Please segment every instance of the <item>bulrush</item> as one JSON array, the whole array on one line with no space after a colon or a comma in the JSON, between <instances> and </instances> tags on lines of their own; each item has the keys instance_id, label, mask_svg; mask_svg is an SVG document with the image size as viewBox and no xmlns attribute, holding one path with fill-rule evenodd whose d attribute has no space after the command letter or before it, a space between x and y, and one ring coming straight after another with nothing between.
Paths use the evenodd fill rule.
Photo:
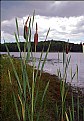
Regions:
<instances>
[{"instance_id":1,"label":"bulrush","mask_svg":"<svg viewBox=\"0 0 84 121\"><path fill-rule=\"evenodd\" d=\"M37 47L38 42L38 38L37 27L37 22L36 24L36 33L34 35L34 42Z\"/></svg>"},{"instance_id":2,"label":"bulrush","mask_svg":"<svg viewBox=\"0 0 84 121\"><path fill-rule=\"evenodd\" d=\"M26 39L28 34L28 29L27 25L29 17L29 15L25 23L24 28L24 39Z\"/></svg>"}]
</instances>

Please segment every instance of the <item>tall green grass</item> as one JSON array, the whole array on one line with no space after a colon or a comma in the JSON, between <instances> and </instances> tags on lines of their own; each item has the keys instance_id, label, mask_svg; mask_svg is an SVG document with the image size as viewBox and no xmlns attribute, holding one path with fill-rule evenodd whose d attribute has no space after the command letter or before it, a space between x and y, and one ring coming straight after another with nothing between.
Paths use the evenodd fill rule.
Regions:
<instances>
[{"instance_id":1,"label":"tall green grass","mask_svg":"<svg viewBox=\"0 0 84 121\"><path fill-rule=\"evenodd\" d=\"M19 41L20 43L19 32L19 28L17 18L16 19L16 27L17 33L14 33L18 49L20 53L20 59L21 57L20 61L22 74L22 84L21 82L15 67L13 63L13 61L10 55L9 49L8 48L6 44L5 44L8 54L9 59L12 66L12 70L13 69L17 84L18 84L18 92L16 95L13 89L12 92L13 90L14 105L15 103L16 113L19 121L23 120L24 121L35 121L33 120L39 121L40 115L40 110L42 109L43 101L44 103L44 98L46 94L49 84L49 80L45 87L44 92L43 90L43 95L41 96L40 107L36 114L36 107L37 106L38 94L39 90L37 89L36 88L36 83L38 79L40 81L41 74L43 70L44 65L49 51L50 45L52 43L50 43L46 53L44 61L43 61L40 73L40 75L39 79L37 78L38 72L40 65L41 59L43 54L44 48L43 49L41 53L41 54L38 67L36 72L36 76L35 73L35 58L33 57L31 43L31 30L34 29L30 27L32 26L33 28L35 12L34 10L33 18L32 22L30 17L28 29L28 36L26 36L26 38L24 46L24 57L22 57L20 46ZM30 54L32 55L33 69L31 86L30 87L29 75L27 73L27 65L30 58ZM11 75L10 73L11 73L8 69L9 79L12 87L13 84ZM30 101L28 103L27 99L27 95L29 94ZM45 41L47 40L47 37L49 33L50 29L50 27L47 33ZM28 50L26 53L26 48L28 48ZM20 104L20 106L18 106L18 101ZM40 83L39 81L38 83ZM36 96L35 94L36 92ZM21 106L21 110L20 108ZM35 113L36 115L35 117ZM28 56L25 56L26 55Z\"/></svg>"}]
</instances>

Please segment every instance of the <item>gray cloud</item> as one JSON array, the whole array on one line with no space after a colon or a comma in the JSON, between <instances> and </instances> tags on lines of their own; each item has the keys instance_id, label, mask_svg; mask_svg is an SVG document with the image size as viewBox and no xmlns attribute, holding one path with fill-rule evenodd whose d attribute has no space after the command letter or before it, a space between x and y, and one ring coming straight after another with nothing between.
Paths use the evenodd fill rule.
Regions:
<instances>
[{"instance_id":1,"label":"gray cloud","mask_svg":"<svg viewBox=\"0 0 84 121\"><path fill-rule=\"evenodd\" d=\"M78 34L82 33L83 35L84 31L84 27L78 28L77 27L73 30L72 31L71 33L74 34Z\"/></svg>"},{"instance_id":2,"label":"gray cloud","mask_svg":"<svg viewBox=\"0 0 84 121\"><path fill-rule=\"evenodd\" d=\"M57 16L62 17L79 16L84 15L84 1L67 1L69 2L63 1L59 4L55 4L55 1L2 1L1 4L1 20L10 19L16 17L21 17L25 16L29 14L32 14L35 8L36 14L44 16Z\"/></svg>"},{"instance_id":3,"label":"gray cloud","mask_svg":"<svg viewBox=\"0 0 84 121\"><path fill-rule=\"evenodd\" d=\"M56 6L52 7L52 10L53 10L52 14L54 16L56 15L57 16L65 17L66 16L66 17L70 17L70 16L81 16L81 15L84 15L84 1L69 1L69 2L65 2L65 1L60 4L59 6L57 6L57 7ZM56 8L55 8L56 7Z\"/></svg>"},{"instance_id":4,"label":"gray cloud","mask_svg":"<svg viewBox=\"0 0 84 121\"><path fill-rule=\"evenodd\" d=\"M46 1L23 1L25 2L21 1L8 1L10 2L6 1L2 1L1 4L1 18L2 20L6 19L10 19L14 17L18 17L16 16L21 17L34 13L33 12L35 9L36 13L37 14L45 15L45 13L47 9L47 7L49 7L52 2Z\"/></svg>"},{"instance_id":5,"label":"gray cloud","mask_svg":"<svg viewBox=\"0 0 84 121\"><path fill-rule=\"evenodd\" d=\"M75 27L76 28L72 30L71 33L74 34L84 33L84 17L79 21L78 21Z\"/></svg>"},{"instance_id":6,"label":"gray cloud","mask_svg":"<svg viewBox=\"0 0 84 121\"><path fill-rule=\"evenodd\" d=\"M77 23L77 27L83 27L84 25L84 17Z\"/></svg>"},{"instance_id":7,"label":"gray cloud","mask_svg":"<svg viewBox=\"0 0 84 121\"><path fill-rule=\"evenodd\" d=\"M16 27L14 26L6 26L8 25L4 26L3 25L2 29L4 32L9 33L12 35L14 35L14 32L16 32ZM23 35L23 27L20 28L19 26L19 32L22 37Z\"/></svg>"}]
</instances>

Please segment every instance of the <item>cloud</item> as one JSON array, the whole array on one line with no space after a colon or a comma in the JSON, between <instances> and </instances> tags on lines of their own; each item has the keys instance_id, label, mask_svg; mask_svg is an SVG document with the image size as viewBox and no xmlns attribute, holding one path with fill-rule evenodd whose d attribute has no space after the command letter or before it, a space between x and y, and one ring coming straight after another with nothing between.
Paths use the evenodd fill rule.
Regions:
<instances>
[{"instance_id":1,"label":"cloud","mask_svg":"<svg viewBox=\"0 0 84 121\"><path fill-rule=\"evenodd\" d=\"M33 38L35 31L35 24L37 21L38 25L38 29L39 41L44 41L48 30L50 26L50 32L48 38L49 40L53 39L54 40L63 40L67 41L69 39L72 41L76 42L76 40L80 42L80 41L84 41L83 39L84 29L84 16L74 17L49 17L37 15L35 16L34 27L32 31L32 40L33 42ZM16 30L15 19L13 18L14 19L6 20L2 21L1 25L1 29L3 34L1 34L2 41L3 41L3 37L5 38L8 43L8 41L11 42L11 41L15 42L14 33ZM23 22L24 20L24 23L27 18L27 16L22 17L24 18L18 18L18 23L19 27L20 37L21 41L24 41L23 34Z\"/></svg>"},{"instance_id":2,"label":"cloud","mask_svg":"<svg viewBox=\"0 0 84 121\"><path fill-rule=\"evenodd\" d=\"M4 39L5 41L6 42L10 42L8 41L12 42L16 42L15 41L14 35L8 34L10 33L6 33L3 31L1 31L1 43L4 43ZM10 40L9 41L9 39L10 39Z\"/></svg>"},{"instance_id":3,"label":"cloud","mask_svg":"<svg viewBox=\"0 0 84 121\"><path fill-rule=\"evenodd\" d=\"M36 10L36 15L45 16L49 16L54 17L58 16L59 17L63 17L78 16L83 16L84 14L84 1L1 1L1 20L11 19L15 17L23 18L21 17L31 14L32 16L33 11Z\"/></svg>"},{"instance_id":4,"label":"cloud","mask_svg":"<svg viewBox=\"0 0 84 121\"><path fill-rule=\"evenodd\" d=\"M80 19L78 17L76 25L75 24L74 28L71 33L75 34L79 34L82 33L83 35L84 31L84 16L81 16Z\"/></svg>"},{"instance_id":5,"label":"cloud","mask_svg":"<svg viewBox=\"0 0 84 121\"><path fill-rule=\"evenodd\" d=\"M13 18L9 20L5 20L1 22L1 28L4 32L9 33L13 35L14 33L15 31L16 33L16 22L15 18ZM22 18L16 18L18 19L18 23L20 35L23 35L23 30L22 32L23 29L23 25L24 27L23 22L24 19ZM26 16L26 18L27 18L27 17Z\"/></svg>"}]
</instances>

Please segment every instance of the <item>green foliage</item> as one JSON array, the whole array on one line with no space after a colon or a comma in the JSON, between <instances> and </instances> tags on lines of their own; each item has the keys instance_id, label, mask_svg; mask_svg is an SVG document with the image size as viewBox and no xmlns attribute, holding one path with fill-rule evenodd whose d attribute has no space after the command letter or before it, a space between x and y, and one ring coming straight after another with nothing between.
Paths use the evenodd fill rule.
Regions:
<instances>
[{"instance_id":1,"label":"green foliage","mask_svg":"<svg viewBox=\"0 0 84 121\"><path fill-rule=\"evenodd\" d=\"M45 53L47 50L48 46L50 42L51 41L51 43L50 50L48 51L53 52L59 52L57 51L62 52L63 52L63 42L65 47L66 43L66 42L55 40L52 41L53 40L48 40L49 41L45 41L44 51ZM83 52L82 47L80 44L69 43L69 46L70 52ZM8 47L10 52L16 52L20 51L18 50L16 42L14 43L7 43ZM43 48L44 42L43 41L39 41L41 42L38 42L37 48L37 52L41 52ZM6 52L5 44L0 44L1 47L0 48L2 52ZM22 52L24 49L23 50L24 46L24 42L19 42L21 49ZM32 49L33 53L35 49L34 48L34 42L31 42ZM30 37L29 41L31 39L31 35ZM30 31L31 33L31 30Z\"/></svg>"}]
</instances>

